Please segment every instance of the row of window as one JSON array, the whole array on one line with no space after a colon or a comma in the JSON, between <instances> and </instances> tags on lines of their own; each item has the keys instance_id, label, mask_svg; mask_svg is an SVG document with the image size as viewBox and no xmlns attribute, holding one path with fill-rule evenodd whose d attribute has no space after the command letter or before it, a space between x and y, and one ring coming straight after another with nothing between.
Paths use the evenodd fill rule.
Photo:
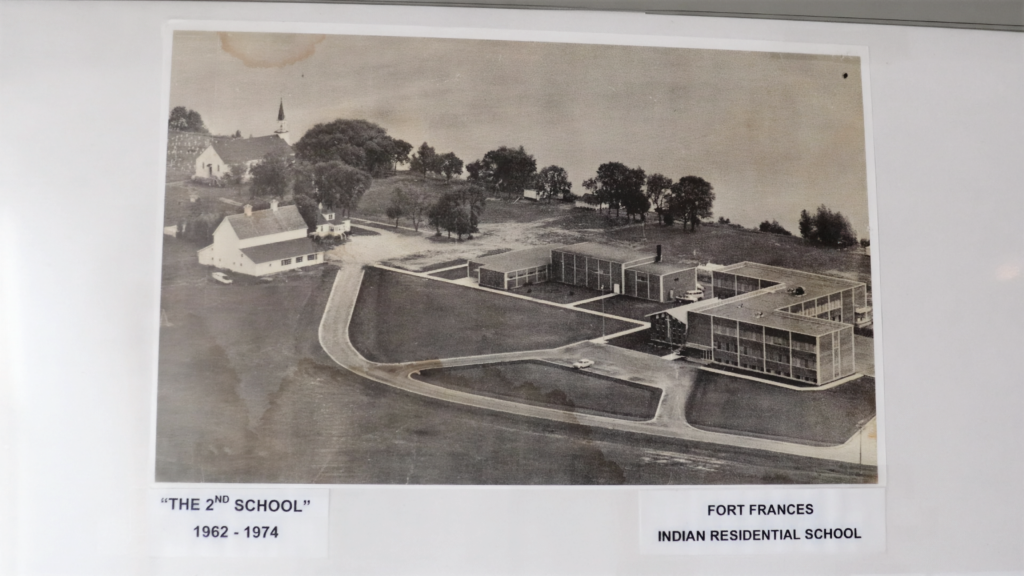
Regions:
<instances>
[{"instance_id":1,"label":"row of window","mask_svg":"<svg viewBox=\"0 0 1024 576\"><path fill-rule=\"evenodd\" d=\"M317 259L317 254L311 254L305 257L305 261L312 261ZM290 259L285 259L281 260L281 265L283 266L292 264L292 259L288 258ZM304 256L297 256L295 259L295 264L300 263L304 261Z\"/></svg>"}]
</instances>

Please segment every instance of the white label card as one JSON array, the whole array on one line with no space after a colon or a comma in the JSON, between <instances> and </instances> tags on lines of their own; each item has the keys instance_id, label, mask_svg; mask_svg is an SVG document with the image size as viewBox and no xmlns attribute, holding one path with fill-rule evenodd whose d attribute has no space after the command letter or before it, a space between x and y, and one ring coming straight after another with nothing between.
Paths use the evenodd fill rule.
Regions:
<instances>
[{"instance_id":1,"label":"white label card","mask_svg":"<svg viewBox=\"0 0 1024 576\"><path fill-rule=\"evenodd\" d=\"M877 553L885 552L885 488L773 489L744 488L716 490L646 490L640 492L640 552L644 554L746 554L779 553Z\"/></svg>"},{"instance_id":2,"label":"white label card","mask_svg":"<svg viewBox=\"0 0 1024 576\"><path fill-rule=\"evenodd\" d=\"M328 548L329 491L325 489L272 489L203 488L199 489L152 489L149 496L150 555L161 557L326 557Z\"/></svg>"}]
</instances>

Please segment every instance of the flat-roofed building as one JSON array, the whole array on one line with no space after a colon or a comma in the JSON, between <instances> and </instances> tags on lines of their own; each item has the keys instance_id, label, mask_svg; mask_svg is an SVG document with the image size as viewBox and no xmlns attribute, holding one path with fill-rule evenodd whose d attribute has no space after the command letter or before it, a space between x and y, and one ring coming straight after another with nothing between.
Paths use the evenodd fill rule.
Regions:
<instances>
[{"instance_id":1,"label":"flat-roofed building","mask_svg":"<svg viewBox=\"0 0 1024 576\"><path fill-rule=\"evenodd\" d=\"M651 316L653 340L678 346L678 330L685 327L685 348L690 358L734 367L741 370L769 374L820 386L855 373L855 347L853 329L866 306L866 285L859 282L749 262L744 262L707 271L711 276L713 305L702 303L698 306L678 308Z\"/></svg>"},{"instance_id":2,"label":"flat-roofed building","mask_svg":"<svg viewBox=\"0 0 1024 576\"><path fill-rule=\"evenodd\" d=\"M551 279L561 283L589 288L606 292L624 293L625 272L627 268L655 262L658 256L653 252L647 253L621 247L591 242L587 242L558 248L551 251Z\"/></svg>"},{"instance_id":3,"label":"flat-roofed building","mask_svg":"<svg viewBox=\"0 0 1024 576\"><path fill-rule=\"evenodd\" d=\"M677 297L681 297L686 291L696 289L696 275L697 263L681 263L653 262L646 264L636 265L625 269L625 282L623 291L624 295L657 302L669 302Z\"/></svg>"},{"instance_id":4,"label":"flat-roofed building","mask_svg":"<svg viewBox=\"0 0 1024 576\"><path fill-rule=\"evenodd\" d=\"M470 278L476 278L482 286L506 290L526 285L547 282L550 276L551 251L562 247L549 245L513 251L471 260L468 265L468 274Z\"/></svg>"}]
</instances>

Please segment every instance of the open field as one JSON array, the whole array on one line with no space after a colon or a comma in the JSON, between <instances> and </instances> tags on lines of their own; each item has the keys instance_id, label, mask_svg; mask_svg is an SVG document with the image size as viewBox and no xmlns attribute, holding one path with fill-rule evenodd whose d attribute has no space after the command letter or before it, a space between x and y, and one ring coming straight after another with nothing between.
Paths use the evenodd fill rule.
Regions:
<instances>
[{"instance_id":1,"label":"open field","mask_svg":"<svg viewBox=\"0 0 1024 576\"><path fill-rule=\"evenodd\" d=\"M655 416L662 390L542 361L518 361L423 370L416 378L439 386L536 405L541 405L569 411L616 417L631 420L649 420Z\"/></svg>"},{"instance_id":2,"label":"open field","mask_svg":"<svg viewBox=\"0 0 1024 576\"><path fill-rule=\"evenodd\" d=\"M837 445L845 442L875 415L875 378L865 377L827 390L817 391L797 391L701 370L687 403L686 420L697 428L763 437L813 445Z\"/></svg>"},{"instance_id":3,"label":"open field","mask_svg":"<svg viewBox=\"0 0 1024 576\"><path fill-rule=\"evenodd\" d=\"M392 363L553 348L600 336L603 318L580 312L557 308L475 289L375 268L367 267L349 330L353 346L367 359L378 362ZM607 333L625 330L633 325L605 318Z\"/></svg>"},{"instance_id":4,"label":"open field","mask_svg":"<svg viewBox=\"0 0 1024 576\"><path fill-rule=\"evenodd\" d=\"M195 247L180 240L165 238L162 305L172 326L161 326L156 441L156 481L167 482L374 484L662 484L855 483L875 481L875 468L712 445L667 440L533 420L466 407L405 393L356 375L334 364L319 347L317 330L331 287L327 268L237 290L238 284L223 286L209 280L209 270L195 262ZM290 321L266 322L252 311L272 311L281 307L296 315ZM252 344L254 330L266 342L276 342L268 351Z\"/></svg>"},{"instance_id":5,"label":"open field","mask_svg":"<svg viewBox=\"0 0 1024 576\"><path fill-rule=\"evenodd\" d=\"M802 239L714 224L699 226L696 232L683 231L680 225L665 227L654 224L646 227L646 239L642 238L639 227L613 231L607 236L636 249L651 251L656 244L663 244L665 262L697 259L703 263L730 264L743 261L750 261L850 279L871 284L870 258L858 249L836 250L813 247L805 244Z\"/></svg>"},{"instance_id":6,"label":"open field","mask_svg":"<svg viewBox=\"0 0 1024 576\"><path fill-rule=\"evenodd\" d=\"M603 312L614 315L642 321L648 321L645 317L650 314L680 306L676 303L660 303L620 295L583 304L578 306L580 308Z\"/></svg>"},{"instance_id":7,"label":"open field","mask_svg":"<svg viewBox=\"0 0 1024 576\"><path fill-rule=\"evenodd\" d=\"M573 286L551 281L510 289L509 292L519 294L546 301L562 304L568 304L600 296L602 292L582 286Z\"/></svg>"}]
</instances>

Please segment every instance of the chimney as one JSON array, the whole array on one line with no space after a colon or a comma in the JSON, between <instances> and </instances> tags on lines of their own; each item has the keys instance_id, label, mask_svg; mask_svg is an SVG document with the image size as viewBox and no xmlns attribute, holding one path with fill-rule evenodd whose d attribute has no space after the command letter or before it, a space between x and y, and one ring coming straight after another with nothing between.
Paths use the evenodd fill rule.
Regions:
<instances>
[{"instance_id":1,"label":"chimney","mask_svg":"<svg viewBox=\"0 0 1024 576\"><path fill-rule=\"evenodd\" d=\"M252 215L252 208L251 204L247 204L243 206L244 213L247 217Z\"/></svg>"},{"instance_id":2,"label":"chimney","mask_svg":"<svg viewBox=\"0 0 1024 576\"><path fill-rule=\"evenodd\" d=\"M656 258L655 262L661 262L662 258L662 244L661 246L660 244L656 246Z\"/></svg>"},{"instance_id":3,"label":"chimney","mask_svg":"<svg viewBox=\"0 0 1024 576\"><path fill-rule=\"evenodd\" d=\"M275 198L270 201L270 206L271 210L276 212L278 208L278 200Z\"/></svg>"}]
</instances>

